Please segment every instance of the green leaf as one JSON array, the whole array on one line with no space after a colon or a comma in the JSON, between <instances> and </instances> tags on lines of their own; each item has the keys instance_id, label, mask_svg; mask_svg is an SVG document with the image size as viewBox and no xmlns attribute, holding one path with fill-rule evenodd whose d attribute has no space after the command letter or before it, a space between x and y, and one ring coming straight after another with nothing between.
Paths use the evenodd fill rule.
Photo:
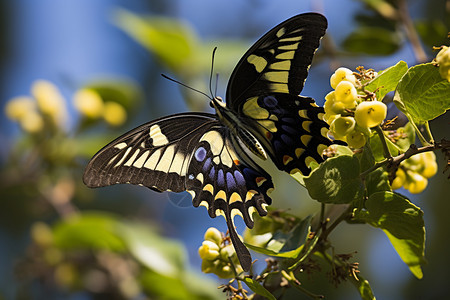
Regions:
<instances>
[{"instance_id":1,"label":"green leaf","mask_svg":"<svg viewBox=\"0 0 450 300\"><path fill-rule=\"evenodd\" d=\"M379 136L376 132L372 132L372 133L369 140L370 147L374 158L377 162L381 161L385 159L384 154L383 147ZM401 149L395 144L387 138L385 138L386 143L388 147L389 151L392 156L394 156L398 155L404 151Z\"/></svg>"},{"instance_id":2,"label":"green leaf","mask_svg":"<svg viewBox=\"0 0 450 300\"><path fill-rule=\"evenodd\" d=\"M344 49L351 52L358 53L373 55L388 55L393 53L399 49L400 45L398 35L391 31L380 27L360 27L352 33L344 40L343 45Z\"/></svg>"},{"instance_id":3,"label":"green leaf","mask_svg":"<svg viewBox=\"0 0 450 300\"><path fill-rule=\"evenodd\" d=\"M351 277L351 282L357 287L359 294L360 292L361 299L366 300L373 300L377 299L375 297L368 281L359 274L361 273L356 273L356 275L357 279L353 277Z\"/></svg>"},{"instance_id":4,"label":"green leaf","mask_svg":"<svg viewBox=\"0 0 450 300\"><path fill-rule=\"evenodd\" d=\"M395 90L400 80L407 71L408 69L406 62L400 61L395 65L388 68L382 71L377 77L372 80L366 85L366 89L372 92L376 91L376 96L379 101L382 101L385 95L390 92Z\"/></svg>"},{"instance_id":5,"label":"green leaf","mask_svg":"<svg viewBox=\"0 0 450 300\"><path fill-rule=\"evenodd\" d=\"M174 71L178 71L185 66L192 57L195 52L195 48L197 44L197 37L193 30L188 25L177 20L163 17L149 17L145 18L119 8L114 15L114 20L117 25L137 41L158 57L161 62L165 64Z\"/></svg>"},{"instance_id":6,"label":"green leaf","mask_svg":"<svg viewBox=\"0 0 450 300\"><path fill-rule=\"evenodd\" d=\"M412 122L408 122L404 127L401 127L397 129L397 133L400 135L405 135L404 137L399 136L401 137L399 139L395 141L395 145L399 147L402 151L402 152L406 152L409 149L410 145L415 143L415 137L416 137L415 133L414 128L411 123Z\"/></svg>"},{"instance_id":7,"label":"green leaf","mask_svg":"<svg viewBox=\"0 0 450 300\"><path fill-rule=\"evenodd\" d=\"M447 111L450 107L450 82L441 78L437 67L430 63L415 66L410 68L400 81L394 96L394 102L400 110L408 116L412 118L415 123L423 123L434 119Z\"/></svg>"},{"instance_id":8,"label":"green leaf","mask_svg":"<svg viewBox=\"0 0 450 300\"><path fill-rule=\"evenodd\" d=\"M382 229L386 234L402 260L407 264L411 272L419 279L423 277L421 266L425 261L424 257L425 241L425 230L422 210L413 204L406 198L393 192L386 191L384 192L378 192L370 195L366 203L367 212L361 212L360 216L368 223L373 226Z\"/></svg>"},{"instance_id":9,"label":"green leaf","mask_svg":"<svg viewBox=\"0 0 450 300\"><path fill-rule=\"evenodd\" d=\"M119 222L114 216L106 213L85 213L66 219L54 225L54 241L57 246L64 249L91 249L100 250L125 251L125 245L115 229Z\"/></svg>"},{"instance_id":10,"label":"green leaf","mask_svg":"<svg viewBox=\"0 0 450 300\"><path fill-rule=\"evenodd\" d=\"M448 43L447 35L448 29L444 22L440 20L432 18L434 19L417 21L416 20L415 24L417 31L420 35L421 39L425 44L431 48L434 46L444 45Z\"/></svg>"},{"instance_id":11,"label":"green leaf","mask_svg":"<svg viewBox=\"0 0 450 300\"><path fill-rule=\"evenodd\" d=\"M272 300L276 300L276 298L266 289L260 284L256 281L248 277L245 277L243 281L244 281L251 290L257 294L266 298L267 299Z\"/></svg>"},{"instance_id":12,"label":"green leaf","mask_svg":"<svg viewBox=\"0 0 450 300\"><path fill-rule=\"evenodd\" d=\"M270 256L284 258L293 258L298 257L299 253L303 250L303 245L296 249L290 251L284 252L280 252L249 244L245 243L246 246L250 249L256 252Z\"/></svg>"},{"instance_id":13,"label":"green leaf","mask_svg":"<svg viewBox=\"0 0 450 300\"><path fill-rule=\"evenodd\" d=\"M367 170L375 165L375 160L371 149L370 144L366 143L364 147L362 152L357 153L353 154L359 159L361 173Z\"/></svg>"},{"instance_id":14,"label":"green leaf","mask_svg":"<svg viewBox=\"0 0 450 300\"><path fill-rule=\"evenodd\" d=\"M167 276L178 277L178 275L184 268L186 264L186 254L183 246L178 242L166 239L149 230L148 224L144 224L135 222L121 222L116 229L122 238L133 256L144 265L158 273Z\"/></svg>"},{"instance_id":15,"label":"green leaf","mask_svg":"<svg viewBox=\"0 0 450 300\"><path fill-rule=\"evenodd\" d=\"M382 168L378 168L369 174L366 178L366 183L367 193L369 196L377 192L387 191L391 191L391 188L389 184L388 173Z\"/></svg>"},{"instance_id":16,"label":"green leaf","mask_svg":"<svg viewBox=\"0 0 450 300\"><path fill-rule=\"evenodd\" d=\"M310 176L304 178L305 184L309 194L314 199L323 203L331 203L338 204L349 203L354 200L355 196L362 190L362 183L359 176L360 172L360 168L358 159L352 156L342 155L343 156L334 157L327 160L311 173Z\"/></svg>"}]
</instances>

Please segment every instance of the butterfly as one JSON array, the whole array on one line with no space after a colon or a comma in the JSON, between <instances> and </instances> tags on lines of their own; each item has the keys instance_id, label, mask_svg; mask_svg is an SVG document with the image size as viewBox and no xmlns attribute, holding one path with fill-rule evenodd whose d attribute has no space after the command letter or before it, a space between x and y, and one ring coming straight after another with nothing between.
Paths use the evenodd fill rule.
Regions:
<instances>
[{"instance_id":1,"label":"butterfly","mask_svg":"<svg viewBox=\"0 0 450 300\"><path fill-rule=\"evenodd\" d=\"M83 178L84 183L89 187L100 187L125 183L145 186L157 192L167 191L178 192L188 191L192 196L193 207L205 206L211 219L221 214L225 218L231 240L243 269L249 271L252 261L250 254L236 232L233 216L240 215L249 228L253 228L252 214L256 212L263 217L267 214L267 207L272 201L269 194L274 188L270 175L255 162L254 156L264 160L269 157L279 169L292 174L299 172L305 176L311 172L310 163L323 161L322 152L332 143L327 136L328 126L322 119L323 108L317 106L312 98L300 96L314 54L327 27L326 17L316 13L305 13L293 17L276 26L260 38L240 59L229 80L226 93L226 103L219 97L212 98L210 104L215 110L215 114L196 112L179 113L148 122L122 135L101 149L88 163Z\"/></svg>"}]
</instances>

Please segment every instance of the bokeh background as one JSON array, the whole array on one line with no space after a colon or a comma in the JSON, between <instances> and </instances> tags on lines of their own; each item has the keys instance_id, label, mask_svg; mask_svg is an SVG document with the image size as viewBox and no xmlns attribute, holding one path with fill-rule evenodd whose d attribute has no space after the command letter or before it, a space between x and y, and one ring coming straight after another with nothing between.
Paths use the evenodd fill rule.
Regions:
<instances>
[{"instance_id":1,"label":"bokeh background","mask_svg":"<svg viewBox=\"0 0 450 300\"><path fill-rule=\"evenodd\" d=\"M339 65L354 69L360 65L380 71L403 59L410 65L432 60L436 53L431 48L448 42L450 3L444 0L360 0L286 1L250 0L246 1L164 0L15 0L0 2L0 129L0 299L215 299L226 298L216 290L220 282L216 277L201 274L197 251L207 227L214 226L226 232L225 221L220 218L211 220L204 209L191 207L185 195L161 194L140 187L118 186L91 191L81 183L82 172L89 158L112 138L145 122L164 115L191 110L209 111L208 99L161 77L161 72L208 94L212 48L217 47L215 70L219 75L216 94L224 96L227 79L238 59L254 41L273 26L298 13L309 11L322 12L329 20L329 29L315 60L302 95L313 96L320 105L330 89L329 77ZM341 225L330 238L339 253L357 252L355 258L360 264L361 273L370 283L378 299L443 299L450 293L449 197L450 189L443 170L443 154L437 153L439 172L430 182L426 191L416 196L402 192L424 210L427 234L425 275L421 281L414 278L395 252L383 232L363 225ZM305 190L287 175L274 171L276 189L273 206L303 217L316 213L318 205L309 198ZM327 299L358 299L358 293L347 283L336 288L319 276L311 287L314 292L326 295ZM396 8L406 6L419 35L423 54L414 49ZM31 113L25 125L4 112L8 102L22 96L23 110ZM436 140L449 136L449 117L442 116L430 124ZM96 108L85 107L88 102L97 104ZM243 222L238 221L238 230L244 230Z\"/></svg>"}]
</instances>

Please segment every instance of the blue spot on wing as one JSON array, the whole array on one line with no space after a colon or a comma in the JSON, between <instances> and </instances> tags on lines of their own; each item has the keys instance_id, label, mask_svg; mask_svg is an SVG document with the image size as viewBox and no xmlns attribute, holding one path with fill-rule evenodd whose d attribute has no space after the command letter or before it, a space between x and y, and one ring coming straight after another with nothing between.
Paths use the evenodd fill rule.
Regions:
<instances>
[{"instance_id":1,"label":"blue spot on wing","mask_svg":"<svg viewBox=\"0 0 450 300\"><path fill-rule=\"evenodd\" d=\"M236 187L236 183L232 173L228 172L226 174L227 187L230 188L234 188Z\"/></svg>"},{"instance_id":2,"label":"blue spot on wing","mask_svg":"<svg viewBox=\"0 0 450 300\"><path fill-rule=\"evenodd\" d=\"M206 153L207 153L205 148L201 147L199 147L196 151L194 155L197 161L201 162L205 159L206 155Z\"/></svg>"},{"instance_id":3,"label":"blue spot on wing","mask_svg":"<svg viewBox=\"0 0 450 300\"><path fill-rule=\"evenodd\" d=\"M217 183L221 186L225 186L225 182L223 170L221 169L219 169L217 176Z\"/></svg>"}]
</instances>

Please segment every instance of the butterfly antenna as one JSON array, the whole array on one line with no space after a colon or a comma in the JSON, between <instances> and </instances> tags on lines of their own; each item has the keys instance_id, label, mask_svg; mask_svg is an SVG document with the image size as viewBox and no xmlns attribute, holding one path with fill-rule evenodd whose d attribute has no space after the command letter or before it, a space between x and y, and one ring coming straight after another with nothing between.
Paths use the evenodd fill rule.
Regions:
<instances>
[{"instance_id":1,"label":"butterfly antenna","mask_svg":"<svg viewBox=\"0 0 450 300\"><path fill-rule=\"evenodd\" d=\"M165 74L161 74L162 77L178 84L184 87L199 93L205 96L209 99L211 99L211 96L201 91L187 85L166 75Z\"/></svg>"},{"instance_id":2,"label":"butterfly antenna","mask_svg":"<svg viewBox=\"0 0 450 300\"><path fill-rule=\"evenodd\" d=\"M216 73L216 82L214 94L214 97L216 97L217 93L218 83L217 85L218 81L219 75L220 74Z\"/></svg>"},{"instance_id":3,"label":"butterfly antenna","mask_svg":"<svg viewBox=\"0 0 450 300\"><path fill-rule=\"evenodd\" d=\"M212 89L212 81L214 69L214 65L215 55L217 48L216 46L213 50L212 56L212 60L210 72L210 77L209 84L210 92L212 97L215 97L216 93L213 94ZM217 77L216 80L216 87L215 91L217 91Z\"/></svg>"}]
</instances>

